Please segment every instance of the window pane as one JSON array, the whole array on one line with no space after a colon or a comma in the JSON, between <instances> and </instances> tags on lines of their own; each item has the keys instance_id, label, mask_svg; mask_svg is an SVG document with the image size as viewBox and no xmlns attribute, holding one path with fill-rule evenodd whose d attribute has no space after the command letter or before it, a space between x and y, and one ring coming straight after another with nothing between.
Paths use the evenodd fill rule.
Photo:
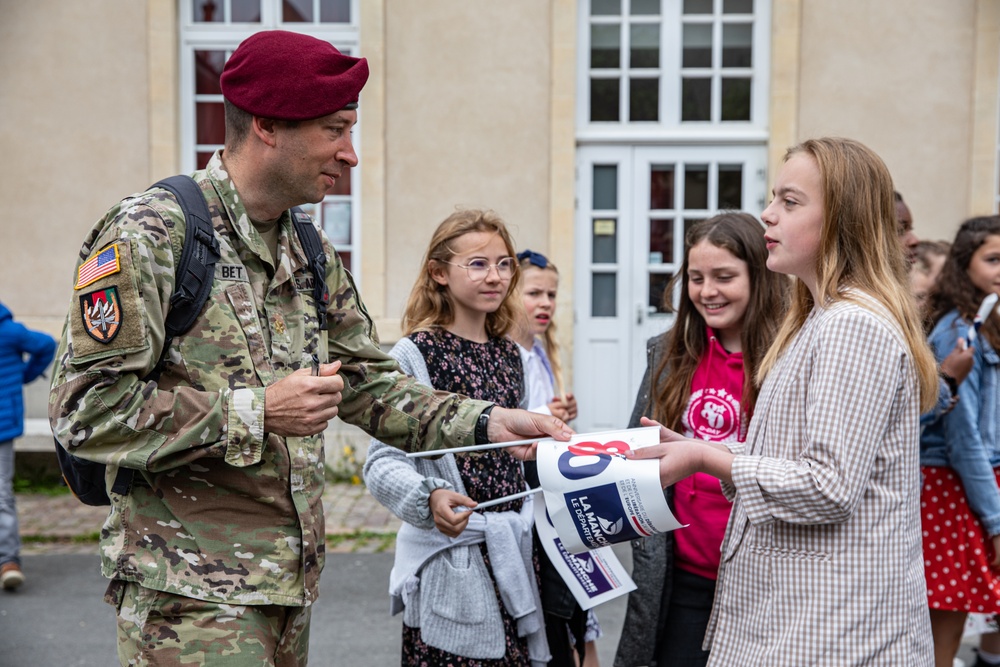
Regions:
<instances>
[{"instance_id":1,"label":"window pane","mask_svg":"<svg viewBox=\"0 0 1000 667\"><path fill-rule=\"evenodd\" d=\"M344 267L347 271L352 271L352 254L349 250L344 252L338 252L342 263Z\"/></svg>"},{"instance_id":2,"label":"window pane","mask_svg":"<svg viewBox=\"0 0 1000 667\"><path fill-rule=\"evenodd\" d=\"M722 78L722 108L721 121L750 121L751 92L751 82L749 78Z\"/></svg>"},{"instance_id":3,"label":"window pane","mask_svg":"<svg viewBox=\"0 0 1000 667\"><path fill-rule=\"evenodd\" d=\"M742 210L742 165L718 165L718 198L717 209Z\"/></svg>"},{"instance_id":4,"label":"window pane","mask_svg":"<svg viewBox=\"0 0 1000 667\"><path fill-rule=\"evenodd\" d=\"M591 25L591 68L620 68L620 25L615 23L610 25Z\"/></svg>"},{"instance_id":5,"label":"window pane","mask_svg":"<svg viewBox=\"0 0 1000 667\"><path fill-rule=\"evenodd\" d=\"M629 117L630 121L658 121L658 95L659 79L630 79L630 110Z\"/></svg>"},{"instance_id":6,"label":"window pane","mask_svg":"<svg viewBox=\"0 0 1000 667\"><path fill-rule=\"evenodd\" d=\"M351 203L343 201L324 201L322 205L322 221L323 229L333 246L351 246Z\"/></svg>"},{"instance_id":7,"label":"window pane","mask_svg":"<svg viewBox=\"0 0 1000 667\"><path fill-rule=\"evenodd\" d=\"M592 277L592 292L591 317L616 317L616 274L611 273L609 274L594 274Z\"/></svg>"},{"instance_id":8,"label":"window pane","mask_svg":"<svg viewBox=\"0 0 1000 667\"><path fill-rule=\"evenodd\" d=\"M261 20L261 15L260 0L231 0L232 22L247 23L259 23Z\"/></svg>"},{"instance_id":9,"label":"window pane","mask_svg":"<svg viewBox=\"0 0 1000 667\"><path fill-rule=\"evenodd\" d=\"M591 97L590 101L591 115L591 121L619 121L619 99L620 83L618 79L591 79Z\"/></svg>"},{"instance_id":10,"label":"window pane","mask_svg":"<svg viewBox=\"0 0 1000 667\"><path fill-rule=\"evenodd\" d=\"M683 25L683 50L682 67L712 67L712 26L708 24L688 24Z\"/></svg>"},{"instance_id":11,"label":"window pane","mask_svg":"<svg viewBox=\"0 0 1000 667\"><path fill-rule=\"evenodd\" d=\"M214 151L199 151L196 155L196 169L204 169L207 165L210 159L214 153Z\"/></svg>"},{"instance_id":12,"label":"window pane","mask_svg":"<svg viewBox=\"0 0 1000 667\"><path fill-rule=\"evenodd\" d=\"M312 0L283 0L282 5L282 21L286 23L295 22L308 22L310 23L314 21Z\"/></svg>"},{"instance_id":13,"label":"window pane","mask_svg":"<svg viewBox=\"0 0 1000 667\"><path fill-rule=\"evenodd\" d=\"M221 89L219 81L221 73L225 63L225 51L194 51L195 65L195 94L221 94Z\"/></svg>"},{"instance_id":14,"label":"window pane","mask_svg":"<svg viewBox=\"0 0 1000 667\"><path fill-rule=\"evenodd\" d=\"M711 82L709 78L689 78L685 77L682 81L682 98L681 121L705 121L710 120Z\"/></svg>"},{"instance_id":15,"label":"window pane","mask_svg":"<svg viewBox=\"0 0 1000 667\"><path fill-rule=\"evenodd\" d=\"M708 165L688 165L685 170L684 187L685 202L684 205L685 209L708 209Z\"/></svg>"},{"instance_id":16,"label":"window pane","mask_svg":"<svg viewBox=\"0 0 1000 667\"><path fill-rule=\"evenodd\" d=\"M663 263L674 263L674 223L672 219L662 219L660 220L650 220L650 235L649 242L650 264ZM656 259L660 261L653 261Z\"/></svg>"},{"instance_id":17,"label":"window pane","mask_svg":"<svg viewBox=\"0 0 1000 667\"><path fill-rule=\"evenodd\" d=\"M221 102L216 103L198 102L196 106L196 144L224 144L225 138L224 106Z\"/></svg>"},{"instance_id":18,"label":"window pane","mask_svg":"<svg viewBox=\"0 0 1000 667\"><path fill-rule=\"evenodd\" d=\"M650 210L667 210L674 209L675 169L673 165L653 165L650 171Z\"/></svg>"},{"instance_id":19,"label":"window pane","mask_svg":"<svg viewBox=\"0 0 1000 667\"><path fill-rule=\"evenodd\" d=\"M687 240L691 229L695 224L704 220L704 218L693 218L689 219L685 219L683 224L684 228L685 248L687 245Z\"/></svg>"},{"instance_id":20,"label":"window pane","mask_svg":"<svg viewBox=\"0 0 1000 667\"><path fill-rule=\"evenodd\" d=\"M666 313L670 312L666 307L664 300L664 296L674 274L668 273L649 273L649 287L648 291L649 297L649 305L651 312L662 313Z\"/></svg>"},{"instance_id":21,"label":"window pane","mask_svg":"<svg viewBox=\"0 0 1000 667\"><path fill-rule=\"evenodd\" d=\"M592 222L592 262L596 264L613 264L617 262L617 220L612 218L595 218Z\"/></svg>"},{"instance_id":22,"label":"window pane","mask_svg":"<svg viewBox=\"0 0 1000 667\"><path fill-rule=\"evenodd\" d=\"M591 7L591 16L610 15L617 15L621 14L621 0L592 0Z\"/></svg>"},{"instance_id":23,"label":"window pane","mask_svg":"<svg viewBox=\"0 0 1000 667\"><path fill-rule=\"evenodd\" d=\"M593 210L614 210L618 209L617 198L617 167L613 165L600 166L596 164L593 168Z\"/></svg>"},{"instance_id":24,"label":"window pane","mask_svg":"<svg viewBox=\"0 0 1000 667\"><path fill-rule=\"evenodd\" d=\"M632 0L630 7L630 11L631 15L658 15L660 12L660 0Z\"/></svg>"},{"instance_id":25,"label":"window pane","mask_svg":"<svg viewBox=\"0 0 1000 667\"><path fill-rule=\"evenodd\" d=\"M350 0L320 0L320 23L349 23L351 19L350 16Z\"/></svg>"},{"instance_id":26,"label":"window pane","mask_svg":"<svg viewBox=\"0 0 1000 667\"><path fill-rule=\"evenodd\" d=\"M753 0L723 0L723 13L730 14L738 13L741 14L749 14L753 12Z\"/></svg>"},{"instance_id":27,"label":"window pane","mask_svg":"<svg viewBox=\"0 0 1000 667\"><path fill-rule=\"evenodd\" d=\"M683 10L685 14L711 14L713 11L713 0L684 0Z\"/></svg>"},{"instance_id":28,"label":"window pane","mask_svg":"<svg viewBox=\"0 0 1000 667\"><path fill-rule=\"evenodd\" d=\"M192 15L194 23L207 22L224 22L222 0L192 0Z\"/></svg>"},{"instance_id":29,"label":"window pane","mask_svg":"<svg viewBox=\"0 0 1000 667\"><path fill-rule=\"evenodd\" d=\"M648 67L652 68L659 67L659 24L632 24L630 28L630 56L629 67L634 68Z\"/></svg>"},{"instance_id":30,"label":"window pane","mask_svg":"<svg viewBox=\"0 0 1000 667\"><path fill-rule=\"evenodd\" d=\"M722 35L722 67L743 67L748 68L752 66L752 26L748 24L724 24Z\"/></svg>"}]
</instances>

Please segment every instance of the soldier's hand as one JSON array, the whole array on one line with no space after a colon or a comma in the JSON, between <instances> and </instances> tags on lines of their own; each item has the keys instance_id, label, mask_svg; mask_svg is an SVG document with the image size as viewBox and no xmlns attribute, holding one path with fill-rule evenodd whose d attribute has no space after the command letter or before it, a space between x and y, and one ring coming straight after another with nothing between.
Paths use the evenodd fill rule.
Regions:
<instances>
[{"instance_id":1,"label":"soldier's hand","mask_svg":"<svg viewBox=\"0 0 1000 667\"><path fill-rule=\"evenodd\" d=\"M459 536L467 526L472 514L470 510L478 504L470 498L448 489L440 488L431 492L428 503L438 530L445 535L453 538ZM454 511L458 507L468 508L463 511Z\"/></svg>"},{"instance_id":2,"label":"soldier's hand","mask_svg":"<svg viewBox=\"0 0 1000 667\"><path fill-rule=\"evenodd\" d=\"M265 388L264 431L282 436L308 436L320 433L326 429L330 420L337 416L344 386L343 378L337 374L341 366L340 361L319 365L319 374L315 377L309 368L300 369Z\"/></svg>"},{"instance_id":3,"label":"soldier's hand","mask_svg":"<svg viewBox=\"0 0 1000 667\"><path fill-rule=\"evenodd\" d=\"M560 441L567 441L574 433L564 422L556 417L517 409L507 409L497 406L490 413L487 428L487 434L490 442L500 442L533 438L551 437ZM507 447L505 449L520 460L529 460L534 458L535 444Z\"/></svg>"}]
</instances>

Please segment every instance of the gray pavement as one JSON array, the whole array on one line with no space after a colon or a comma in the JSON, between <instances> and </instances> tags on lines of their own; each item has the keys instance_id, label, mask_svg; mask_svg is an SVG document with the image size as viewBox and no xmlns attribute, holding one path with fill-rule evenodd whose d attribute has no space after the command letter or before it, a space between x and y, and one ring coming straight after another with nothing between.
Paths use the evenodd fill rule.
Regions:
<instances>
[{"instance_id":1,"label":"gray pavement","mask_svg":"<svg viewBox=\"0 0 1000 667\"><path fill-rule=\"evenodd\" d=\"M88 508L69 496L20 495L17 499L22 535L26 541L22 554L27 583L15 593L0 593L0 667L17 667L43 665L90 666L116 665L114 610L101 600L107 582L100 575L96 536L106 512L100 508ZM401 618L389 616L387 588L392 561L393 536L400 522L383 508L359 485L331 484L324 495L328 535L335 536L328 545L327 564L321 579L320 599L314 607L310 646L310 664L319 667L378 667L399 665ZM601 665L611 667L626 603L621 597L596 609L606 635L598 642ZM630 554L627 546L618 554L630 568Z\"/></svg>"},{"instance_id":2,"label":"gray pavement","mask_svg":"<svg viewBox=\"0 0 1000 667\"><path fill-rule=\"evenodd\" d=\"M84 506L70 496L19 495L16 500L25 544L22 553L27 582L17 593L0 593L0 667L27 667L55 665L74 667L116 665L114 610L101 600L107 582L100 576L96 537L107 510ZM401 617L389 617L387 587L398 520L376 502L362 485L328 484L324 497L329 540L327 563L321 581L321 596L314 609L310 648L310 664L319 667L378 667L399 665ZM624 615L625 597L596 608L605 634L597 643L601 666L611 667ZM973 665L975 638L966 638L958 657L968 665ZM631 555L627 545L614 547L626 568L631 569Z\"/></svg>"}]
</instances>

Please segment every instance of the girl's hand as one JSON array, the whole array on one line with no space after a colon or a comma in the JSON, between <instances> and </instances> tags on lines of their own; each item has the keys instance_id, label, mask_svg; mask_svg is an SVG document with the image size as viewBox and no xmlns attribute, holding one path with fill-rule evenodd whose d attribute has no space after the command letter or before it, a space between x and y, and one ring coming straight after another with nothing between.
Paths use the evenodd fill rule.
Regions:
<instances>
[{"instance_id":1,"label":"girl's hand","mask_svg":"<svg viewBox=\"0 0 1000 667\"><path fill-rule=\"evenodd\" d=\"M561 397L556 397L548 406L550 413L565 422L568 422L576 418L578 414L577 409L577 402L573 394L566 394L564 403Z\"/></svg>"},{"instance_id":2,"label":"girl's hand","mask_svg":"<svg viewBox=\"0 0 1000 667\"><path fill-rule=\"evenodd\" d=\"M990 538L994 553L992 561L990 563L990 567L996 570L1000 570L1000 535L995 535Z\"/></svg>"},{"instance_id":3,"label":"girl's hand","mask_svg":"<svg viewBox=\"0 0 1000 667\"><path fill-rule=\"evenodd\" d=\"M640 422L644 426L659 426L660 444L627 451L623 454L628 458L641 459L660 458L660 475L661 485L665 488L697 472L704 472L710 474L727 483L732 483L732 463L734 456L724 444L686 438L654 421L643 417Z\"/></svg>"},{"instance_id":4,"label":"girl's hand","mask_svg":"<svg viewBox=\"0 0 1000 667\"><path fill-rule=\"evenodd\" d=\"M627 451L623 454L629 459L644 459L659 458L660 474L661 485L665 488L683 479L700 470L702 465L701 451L704 445L699 441L686 438L654 421L643 417L640 423L644 426L658 426L660 430L660 444Z\"/></svg>"},{"instance_id":5,"label":"girl's hand","mask_svg":"<svg viewBox=\"0 0 1000 667\"><path fill-rule=\"evenodd\" d=\"M472 514L470 510L476 507L477 503L468 497L448 489L440 488L431 492L428 503L434 519L436 528L445 535L453 538L459 536L465 529ZM467 511L458 512L454 511L454 507L466 507Z\"/></svg>"},{"instance_id":6,"label":"girl's hand","mask_svg":"<svg viewBox=\"0 0 1000 667\"><path fill-rule=\"evenodd\" d=\"M941 372L955 379L957 384L961 384L971 371L974 361L974 356L975 348L968 346L964 337L959 337L955 347L940 363L940 368Z\"/></svg>"}]
</instances>

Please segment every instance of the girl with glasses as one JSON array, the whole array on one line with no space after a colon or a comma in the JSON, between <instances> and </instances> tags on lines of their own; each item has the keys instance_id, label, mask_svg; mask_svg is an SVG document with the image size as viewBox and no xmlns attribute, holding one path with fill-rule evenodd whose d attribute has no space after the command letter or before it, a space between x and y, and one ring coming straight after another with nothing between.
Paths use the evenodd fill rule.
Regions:
<instances>
[{"instance_id":1,"label":"girl with glasses","mask_svg":"<svg viewBox=\"0 0 1000 667\"><path fill-rule=\"evenodd\" d=\"M525 491L525 480L521 464L505 450L497 449L471 454L445 455L436 460L406 458L401 451L372 440L363 474L371 494L404 521L397 537L394 567L390 576L391 610L403 614L402 666L524 667L549 660L538 589L532 534L532 498L516 499L473 512L478 503ZM402 320L405 337L390 351L404 371L436 389L460 393L513 409L524 403L523 374L516 343L506 337L521 315L515 300L519 281L511 238L503 221L493 212L466 209L449 216L435 231Z\"/></svg>"}]
</instances>

